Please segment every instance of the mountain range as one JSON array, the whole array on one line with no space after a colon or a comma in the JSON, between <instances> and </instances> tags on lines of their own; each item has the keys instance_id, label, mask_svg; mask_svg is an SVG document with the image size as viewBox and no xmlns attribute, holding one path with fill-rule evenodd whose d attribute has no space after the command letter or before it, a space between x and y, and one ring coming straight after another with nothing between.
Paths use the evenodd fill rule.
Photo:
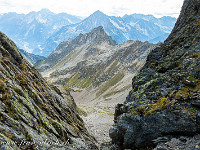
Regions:
<instances>
[{"instance_id":1,"label":"mountain range","mask_svg":"<svg viewBox=\"0 0 200 150\"><path fill-rule=\"evenodd\" d=\"M56 44L66 40L70 38L74 38L80 34L81 33L86 33L90 32L93 28L95 28L102 25L106 33L110 36L119 44L129 40L151 41L155 43L158 43L159 41L163 42L167 37L171 31L174 26L176 19L171 17L167 17L157 18L151 15L146 15L138 14L126 15L122 17L108 16L102 12L101 11L97 11L79 23L66 26L63 27L57 32L48 39L44 45L43 45L45 50L49 50L50 51L54 50L58 44Z\"/></svg>"},{"instance_id":2,"label":"mountain range","mask_svg":"<svg viewBox=\"0 0 200 150\"><path fill-rule=\"evenodd\" d=\"M14 12L3 14L0 17L0 30L4 32L8 37L12 38L19 48L27 51L32 53L34 49L40 49L42 44L52 35L62 27L66 25L77 23L81 21L82 20L78 17L74 16L64 13L56 14L52 12L47 9L42 9L41 11L37 12L31 12L27 14L18 14ZM41 56L43 54L37 53Z\"/></svg>"},{"instance_id":3,"label":"mountain range","mask_svg":"<svg viewBox=\"0 0 200 150\"><path fill-rule=\"evenodd\" d=\"M63 13L59 14L55 14L46 9L42 9L41 11L37 12L32 12L26 15L22 14L10 13L0 16L0 30L7 34L11 38L15 41L18 47L34 54L41 55L47 57L60 43L69 39L77 37L80 33L84 34L92 31L92 29L102 25L106 33L110 36L119 44L120 44L128 40L134 40L147 41L151 42L156 43L160 41L163 42L169 34L173 27L176 21L176 18L168 17L156 18L151 15L146 15L138 14L126 15L122 17L109 16L100 11L96 11L88 17L81 21L80 17L70 15Z\"/></svg>"}]
</instances>

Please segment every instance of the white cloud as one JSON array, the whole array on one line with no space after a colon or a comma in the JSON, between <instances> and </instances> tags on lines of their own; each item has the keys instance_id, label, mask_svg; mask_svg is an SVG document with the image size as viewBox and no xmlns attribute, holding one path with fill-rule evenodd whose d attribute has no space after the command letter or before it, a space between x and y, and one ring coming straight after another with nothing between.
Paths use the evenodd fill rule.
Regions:
<instances>
[{"instance_id":1,"label":"white cloud","mask_svg":"<svg viewBox=\"0 0 200 150\"><path fill-rule=\"evenodd\" d=\"M0 13L13 12L23 13L27 13L31 11L38 11L43 8L47 8L54 12L58 13L60 12L64 12L75 15L82 16L87 16L91 14L96 10L100 10L109 15L122 16L125 14L141 13L146 14L152 14L157 16L160 17L164 15L169 15L177 17L180 12L182 4L183 4L183 0L29 0L0 0Z\"/></svg>"}]
</instances>

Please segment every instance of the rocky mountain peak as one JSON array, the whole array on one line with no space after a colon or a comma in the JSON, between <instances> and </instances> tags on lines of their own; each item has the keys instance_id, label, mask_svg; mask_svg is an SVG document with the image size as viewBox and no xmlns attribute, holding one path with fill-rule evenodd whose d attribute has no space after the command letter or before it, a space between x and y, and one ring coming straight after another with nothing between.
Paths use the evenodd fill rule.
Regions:
<instances>
[{"instance_id":1,"label":"rocky mountain peak","mask_svg":"<svg viewBox=\"0 0 200 150\"><path fill-rule=\"evenodd\" d=\"M49 9L45 8L43 8L38 12L47 14L52 13Z\"/></svg>"},{"instance_id":2,"label":"rocky mountain peak","mask_svg":"<svg viewBox=\"0 0 200 150\"><path fill-rule=\"evenodd\" d=\"M106 16L106 14L105 14L99 10L95 11L91 16L96 16L97 17L102 16Z\"/></svg>"},{"instance_id":3,"label":"rocky mountain peak","mask_svg":"<svg viewBox=\"0 0 200 150\"><path fill-rule=\"evenodd\" d=\"M106 45L113 46L117 45L116 41L114 41L111 37L107 35L102 26L98 26L100 27L94 28L91 32L84 34L79 34L79 36L74 39L71 39L63 42L59 44L55 51L54 51L44 60L43 65L39 64L36 64L36 67L41 71L45 69L47 69L51 67L56 63L54 62L58 62L60 61L70 53L75 50L79 51L80 49L80 48L83 50L87 50L90 51L91 48L94 47L98 46L102 44ZM44 66L46 67L43 67L45 63L49 64ZM83 48L81 48L81 47L85 47ZM87 52L89 53L91 52ZM81 61L80 59L79 61Z\"/></svg>"},{"instance_id":4,"label":"rocky mountain peak","mask_svg":"<svg viewBox=\"0 0 200 150\"><path fill-rule=\"evenodd\" d=\"M143 67L146 58L150 51L156 47L156 45L147 42L135 41L128 41L118 45L105 33L104 29L101 26L94 29L89 33L85 34L81 34L76 38L70 42L66 41L60 44L54 52L38 67L44 76L51 82L57 84L62 85L66 88L76 92L72 92L74 98L77 103L79 103L79 108L82 107L79 102L85 103L87 108L83 110L89 110L89 105L92 109L96 107L101 108L109 106L109 112L113 112L115 104L116 104L121 100L125 99L126 96L131 87L131 83L130 81L133 76L137 74L139 70ZM104 119L102 120L98 117L101 123L94 125L94 127L89 127L95 135L100 142L110 137L106 136L99 137L108 131L109 123L111 126L113 118L108 115L103 113L102 118L111 118L110 120ZM106 121L106 125L102 124Z\"/></svg>"},{"instance_id":5,"label":"rocky mountain peak","mask_svg":"<svg viewBox=\"0 0 200 150\"><path fill-rule=\"evenodd\" d=\"M85 35L90 42L94 42L96 44L100 44L102 42L107 42L111 45L117 45L116 41L115 41L109 36L107 34L104 30L103 26L98 26L100 27L95 28L89 33Z\"/></svg>"},{"instance_id":6,"label":"rocky mountain peak","mask_svg":"<svg viewBox=\"0 0 200 150\"><path fill-rule=\"evenodd\" d=\"M116 41L115 41L109 36L107 34L104 30L102 26L98 26L100 27L94 28L91 32L84 34L80 33L78 37L77 37L69 43L69 41L64 42L67 44L73 44L73 48L75 44L76 45L79 46L86 43L89 43L93 45L97 45L102 43L105 42L109 44L110 45L117 45Z\"/></svg>"},{"instance_id":7,"label":"rocky mountain peak","mask_svg":"<svg viewBox=\"0 0 200 150\"><path fill-rule=\"evenodd\" d=\"M92 33L96 33L94 32L98 33L96 32L105 33L104 28L103 30L103 26L98 26L100 27L95 28L90 32Z\"/></svg>"},{"instance_id":8,"label":"rocky mountain peak","mask_svg":"<svg viewBox=\"0 0 200 150\"><path fill-rule=\"evenodd\" d=\"M42 47L44 49L52 52L57 46L59 42L65 41L69 38L73 38L77 37L80 33L86 33L91 32L92 29L101 26L103 26L106 33L110 36L119 44L120 44L128 40L133 40L148 41L151 43L156 43L160 41L164 41L171 31L174 26L175 21L176 23L176 18L166 20L147 15L140 15L133 17L130 16L132 15L126 15L125 17L121 17L109 16L105 14L100 11L96 11L91 15L83 20L79 23L65 26L62 28L47 40ZM167 25L166 23L167 20Z\"/></svg>"},{"instance_id":9,"label":"rocky mountain peak","mask_svg":"<svg viewBox=\"0 0 200 150\"><path fill-rule=\"evenodd\" d=\"M3 14L0 18L0 30L10 37L17 45L20 49L23 49L31 53L41 55L47 55L47 49L43 50L42 45L48 38L59 30L64 26L77 23L81 21L78 17L70 15L65 13L61 14L55 14L49 10L47 9L43 9L38 12L33 11L27 14L23 14L11 13Z\"/></svg>"}]
</instances>

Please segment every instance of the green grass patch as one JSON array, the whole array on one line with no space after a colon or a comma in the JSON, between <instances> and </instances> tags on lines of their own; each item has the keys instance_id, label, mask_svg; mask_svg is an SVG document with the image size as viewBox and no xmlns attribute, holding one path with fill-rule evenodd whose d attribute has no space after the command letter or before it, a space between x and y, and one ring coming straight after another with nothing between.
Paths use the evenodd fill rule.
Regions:
<instances>
[{"instance_id":1,"label":"green grass patch","mask_svg":"<svg viewBox=\"0 0 200 150\"><path fill-rule=\"evenodd\" d=\"M112 72L116 72L117 71L119 67L118 66L118 60L115 60L111 66L105 73L106 74L110 74Z\"/></svg>"},{"instance_id":2,"label":"green grass patch","mask_svg":"<svg viewBox=\"0 0 200 150\"><path fill-rule=\"evenodd\" d=\"M96 73L94 72L88 72L88 73L85 78L81 77L82 75L82 73L78 73L78 72L74 74L69 80L64 87L69 89L75 87L82 89L89 87L93 83L95 78L96 78Z\"/></svg>"},{"instance_id":3,"label":"green grass patch","mask_svg":"<svg viewBox=\"0 0 200 150\"><path fill-rule=\"evenodd\" d=\"M114 116L114 115L110 110L109 108L103 108L98 106L94 107L79 106L78 108L79 112L80 110L79 115L82 115L86 117L88 114L98 113L101 114L106 114L110 116Z\"/></svg>"},{"instance_id":4,"label":"green grass patch","mask_svg":"<svg viewBox=\"0 0 200 150\"><path fill-rule=\"evenodd\" d=\"M132 87L131 83L130 85L128 85L120 89L111 91L103 96L105 98L109 97L118 93L120 93L130 88L131 87Z\"/></svg>"},{"instance_id":5,"label":"green grass patch","mask_svg":"<svg viewBox=\"0 0 200 150\"><path fill-rule=\"evenodd\" d=\"M112 78L105 83L106 84L102 86L104 87L101 87L99 91L97 93L97 97L101 95L111 87L115 85L120 81L122 80L124 76L125 76L123 72L120 72L117 74Z\"/></svg>"},{"instance_id":6,"label":"green grass patch","mask_svg":"<svg viewBox=\"0 0 200 150\"><path fill-rule=\"evenodd\" d=\"M71 78L70 80L69 78L69 82L68 80L67 84L63 87L67 88L71 88L75 86L76 85L81 74L79 73L75 73Z\"/></svg>"}]
</instances>

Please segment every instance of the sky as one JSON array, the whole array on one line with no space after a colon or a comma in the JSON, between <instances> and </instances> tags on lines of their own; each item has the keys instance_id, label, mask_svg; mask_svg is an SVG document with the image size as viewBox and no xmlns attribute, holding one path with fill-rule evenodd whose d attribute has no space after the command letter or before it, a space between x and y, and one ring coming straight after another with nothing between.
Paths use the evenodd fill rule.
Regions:
<instances>
[{"instance_id":1,"label":"sky","mask_svg":"<svg viewBox=\"0 0 200 150\"><path fill-rule=\"evenodd\" d=\"M14 12L27 14L31 11L38 11L42 9L43 8L47 8L53 12L56 13L64 12L70 14L78 16L86 17L88 16L97 10L99 10L110 16L122 16L126 14L130 15L131 14L137 13L144 14L149 14L153 15L157 17L167 16L178 17L184 0L0 0L0 13Z\"/></svg>"}]
</instances>

